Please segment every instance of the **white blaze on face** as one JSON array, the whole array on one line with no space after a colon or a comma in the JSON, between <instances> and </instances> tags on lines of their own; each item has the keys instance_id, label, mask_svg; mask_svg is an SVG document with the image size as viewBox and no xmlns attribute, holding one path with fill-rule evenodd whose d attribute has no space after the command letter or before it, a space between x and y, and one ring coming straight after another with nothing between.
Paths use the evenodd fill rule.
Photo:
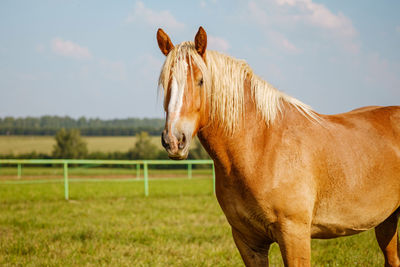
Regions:
<instances>
[{"instance_id":1,"label":"white blaze on face","mask_svg":"<svg viewBox=\"0 0 400 267\"><path fill-rule=\"evenodd\" d=\"M170 125L170 131L175 130L175 125L179 118L183 102L184 88L186 84L185 80L187 73L187 63L184 61L178 61L176 70L182 73L176 73L180 79L179 84L173 73L172 79L170 99L168 107L169 120L168 124Z\"/></svg>"}]
</instances>

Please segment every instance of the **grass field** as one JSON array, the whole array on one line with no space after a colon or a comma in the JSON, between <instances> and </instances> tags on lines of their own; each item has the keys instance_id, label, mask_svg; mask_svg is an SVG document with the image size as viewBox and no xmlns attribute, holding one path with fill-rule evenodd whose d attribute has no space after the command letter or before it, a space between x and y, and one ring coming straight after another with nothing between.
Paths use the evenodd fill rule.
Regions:
<instances>
[{"instance_id":1,"label":"grass field","mask_svg":"<svg viewBox=\"0 0 400 267\"><path fill-rule=\"evenodd\" d=\"M0 154L17 154L28 153L35 151L38 153L45 153L50 154L53 149L53 145L55 144L54 137L50 136L0 136ZM133 147L136 141L136 137L124 136L114 136L100 137L95 136L91 137L82 137L87 143L89 152L99 151L103 152L126 151ZM154 136L156 137L152 137L153 142L161 149L160 137Z\"/></svg>"},{"instance_id":2,"label":"grass field","mask_svg":"<svg viewBox=\"0 0 400 267\"><path fill-rule=\"evenodd\" d=\"M75 182L70 184L70 201L63 200L63 183L35 184L0 184L0 266L199 266L243 266L242 262L233 242L228 224L212 192L212 179L175 179L173 180L150 180L150 197L143 197L143 182ZM312 240L312 266L383 266L383 258L375 241L373 232L369 231L356 236L330 240ZM283 266L278 246L274 244L270 251L270 266Z\"/></svg>"},{"instance_id":3,"label":"grass field","mask_svg":"<svg viewBox=\"0 0 400 267\"><path fill-rule=\"evenodd\" d=\"M49 179L63 179L63 170L62 166L46 167L34 167L30 166L22 168L22 175L20 180L17 176L18 172L16 166L0 166L0 181L7 181ZM70 166L68 169L68 174L69 178L103 178L107 179L124 178L137 178L136 166L126 166L123 168L115 166L111 168L99 167L90 167L80 165L82 166ZM165 170L161 169L153 169L151 164L148 171L149 178L184 178L188 177L188 172L185 166L178 166L184 169ZM212 169L210 165L206 165L199 169L192 169L192 177L197 178L212 177ZM143 178L143 165L139 172L139 178Z\"/></svg>"}]
</instances>

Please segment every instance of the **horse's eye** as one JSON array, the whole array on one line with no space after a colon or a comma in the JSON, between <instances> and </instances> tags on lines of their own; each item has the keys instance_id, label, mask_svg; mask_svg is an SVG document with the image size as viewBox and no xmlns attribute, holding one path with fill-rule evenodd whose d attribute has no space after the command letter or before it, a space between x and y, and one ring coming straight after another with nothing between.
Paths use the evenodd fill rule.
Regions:
<instances>
[{"instance_id":1,"label":"horse's eye","mask_svg":"<svg viewBox=\"0 0 400 267\"><path fill-rule=\"evenodd\" d=\"M198 83L199 86L202 86L203 84L203 77Z\"/></svg>"}]
</instances>

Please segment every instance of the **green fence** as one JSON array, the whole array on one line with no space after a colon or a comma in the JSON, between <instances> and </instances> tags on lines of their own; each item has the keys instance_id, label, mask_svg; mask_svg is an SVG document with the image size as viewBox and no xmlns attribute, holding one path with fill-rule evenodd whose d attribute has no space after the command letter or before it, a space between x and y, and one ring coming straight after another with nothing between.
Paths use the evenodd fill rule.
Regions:
<instances>
[{"instance_id":1,"label":"green fence","mask_svg":"<svg viewBox=\"0 0 400 267\"><path fill-rule=\"evenodd\" d=\"M187 165L188 175L188 179L192 178L192 165L212 165L213 175L213 188L215 194L215 170L212 160L184 160L180 161L162 160L89 160L67 159L0 159L0 165L17 165L17 175L20 179L22 175L22 165L58 165L63 166L64 184L64 196L67 201L69 198L69 189L68 168L70 164L79 165L136 165L136 176L139 178L141 168L143 168L144 193L146 197L149 195L149 178L148 171L149 165ZM12 183L21 183L24 181L15 181Z\"/></svg>"}]
</instances>

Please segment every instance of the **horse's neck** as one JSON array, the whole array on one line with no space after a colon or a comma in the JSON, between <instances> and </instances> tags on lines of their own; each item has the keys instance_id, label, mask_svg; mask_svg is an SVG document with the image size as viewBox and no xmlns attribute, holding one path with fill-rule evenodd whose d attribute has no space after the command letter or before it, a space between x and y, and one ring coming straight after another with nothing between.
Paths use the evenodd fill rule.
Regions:
<instances>
[{"instance_id":1,"label":"horse's neck","mask_svg":"<svg viewBox=\"0 0 400 267\"><path fill-rule=\"evenodd\" d=\"M234 133L230 134L224 131L224 126L220 124L218 120L211 122L198 133L199 138L205 148L217 165L219 165L229 173L238 169L245 172L255 168L250 164L257 164L262 157L265 157L273 143L278 141L285 128L291 121L301 119L298 112L291 104L284 102L282 105L282 114L277 116L275 120L268 125L262 117L260 112L256 108L253 100L250 95L246 92L245 109L245 113Z\"/></svg>"}]
</instances>

